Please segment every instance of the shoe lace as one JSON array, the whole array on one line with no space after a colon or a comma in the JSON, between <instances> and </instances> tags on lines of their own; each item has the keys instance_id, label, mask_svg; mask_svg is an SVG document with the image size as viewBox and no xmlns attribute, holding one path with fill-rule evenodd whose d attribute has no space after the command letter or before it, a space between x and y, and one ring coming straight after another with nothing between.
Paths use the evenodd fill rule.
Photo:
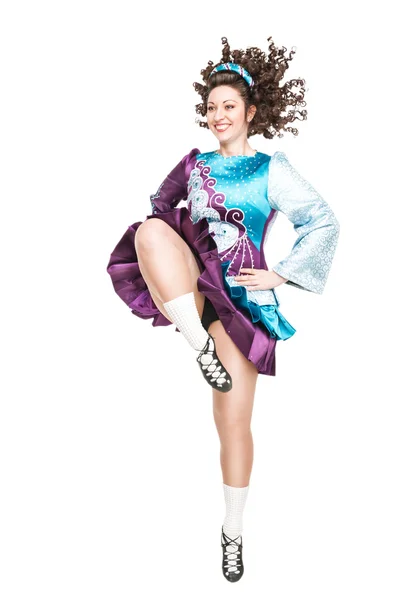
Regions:
<instances>
[{"instance_id":1,"label":"shoe lace","mask_svg":"<svg viewBox=\"0 0 415 600\"><path fill-rule=\"evenodd\" d=\"M238 567L240 566L240 558L238 555L242 554L238 548L239 544L235 541L241 536L238 536L233 539L229 537L222 531L223 536L225 541L222 545L224 552L224 566L227 570L227 574L234 572L237 574L239 573Z\"/></svg>"},{"instance_id":2,"label":"shoe lace","mask_svg":"<svg viewBox=\"0 0 415 600\"><path fill-rule=\"evenodd\" d=\"M202 363L202 370L206 371L206 375L212 379L216 379L227 378L227 373L225 369L218 359L219 358L214 358L215 356L214 350L209 348L210 336L205 346L200 353L198 357L198 361ZM212 340L216 339L212 337Z\"/></svg>"}]
</instances>

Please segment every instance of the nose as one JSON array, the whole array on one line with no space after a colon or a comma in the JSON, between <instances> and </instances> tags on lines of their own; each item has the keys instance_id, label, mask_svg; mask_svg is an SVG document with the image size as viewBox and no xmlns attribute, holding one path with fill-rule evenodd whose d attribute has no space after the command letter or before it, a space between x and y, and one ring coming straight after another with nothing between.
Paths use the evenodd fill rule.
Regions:
<instances>
[{"instance_id":1,"label":"nose","mask_svg":"<svg viewBox=\"0 0 415 600\"><path fill-rule=\"evenodd\" d=\"M216 123L221 121L222 119L223 121L223 109L219 108L215 110L214 121Z\"/></svg>"}]
</instances>

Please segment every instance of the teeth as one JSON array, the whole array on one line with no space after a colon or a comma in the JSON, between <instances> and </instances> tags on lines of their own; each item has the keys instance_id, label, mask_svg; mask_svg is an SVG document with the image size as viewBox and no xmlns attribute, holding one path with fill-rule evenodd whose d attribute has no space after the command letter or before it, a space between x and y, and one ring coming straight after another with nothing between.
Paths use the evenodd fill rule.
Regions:
<instances>
[{"instance_id":1,"label":"teeth","mask_svg":"<svg viewBox=\"0 0 415 600\"><path fill-rule=\"evenodd\" d=\"M230 126L228 125L224 126L216 126L216 128L218 131L222 131L228 128Z\"/></svg>"}]
</instances>

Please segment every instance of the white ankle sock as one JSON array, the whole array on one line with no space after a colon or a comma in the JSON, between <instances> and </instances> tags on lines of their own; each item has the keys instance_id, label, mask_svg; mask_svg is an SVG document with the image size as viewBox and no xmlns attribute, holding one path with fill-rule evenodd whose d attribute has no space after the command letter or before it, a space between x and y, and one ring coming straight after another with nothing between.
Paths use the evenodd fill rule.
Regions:
<instances>
[{"instance_id":1,"label":"white ankle sock","mask_svg":"<svg viewBox=\"0 0 415 600\"><path fill-rule=\"evenodd\" d=\"M163 304L166 311L170 318L194 349L199 351L203 349L208 339L208 333L203 326L196 305L194 293L190 292L177 297Z\"/></svg>"},{"instance_id":2,"label":"white ankle sock","mask_svg":"<svg viewBox=\"0 0 415 600\"><path fill-rule=\"evenodd\" d=\"M223 525L223 530L226 535L232 539L242 535L243 525L243 513L249 488L249 485L245 487L234 487L223 484L224 493L226 505L226 513ZM236 543L240 543L240 539L238 539Z\"/></svg>"}]
</instances>

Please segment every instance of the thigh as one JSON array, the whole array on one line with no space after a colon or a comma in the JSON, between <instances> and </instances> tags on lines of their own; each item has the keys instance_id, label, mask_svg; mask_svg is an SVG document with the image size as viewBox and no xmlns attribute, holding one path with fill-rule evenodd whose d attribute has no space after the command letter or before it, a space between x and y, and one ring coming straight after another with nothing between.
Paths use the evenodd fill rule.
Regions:
<instances>
[{"instance_id":1,"label":"thigh","mask_svg":"<svg viewBox=\"0 0 415 600\"><path fill-rule=\"evenodd\" d=\"M250 428L258 373L254 364L245 357L229 336L220 321L214 321L209 328L209 332L215 339L216 350L219 358L232 377L232 389L226 393L213 390L213 412L215 421L219 434L224 433L226 428L233 427Z\"/></svg>"},{"instance_id":2,"label":"thigh","mask_svg":"<svg viewBox=\"0 0 415 600\"><path fill-rule=\"evenodd\" d=\"M136 252L138 247L137 239L145 237L150 240L152 244L157 245L157 235L162 235L164 239L167 239L178 248L183 256L182 268L186 268L189 270L192 282L192 290L195 296L195 300L200 318L202 317L205 300L205 296L198 290L197 281L201 273L196 259L191 249L181 236L169 225L160 219L153 218L143 222L138 228L136 234ZM163 301L157 296L150 286L149 291L156 306L165 317L170 320L163 306ZM184 290L182 294L187 293L191 290ZM137 234L141 229L141 235Z\"/></svg>"}]
</instances>

